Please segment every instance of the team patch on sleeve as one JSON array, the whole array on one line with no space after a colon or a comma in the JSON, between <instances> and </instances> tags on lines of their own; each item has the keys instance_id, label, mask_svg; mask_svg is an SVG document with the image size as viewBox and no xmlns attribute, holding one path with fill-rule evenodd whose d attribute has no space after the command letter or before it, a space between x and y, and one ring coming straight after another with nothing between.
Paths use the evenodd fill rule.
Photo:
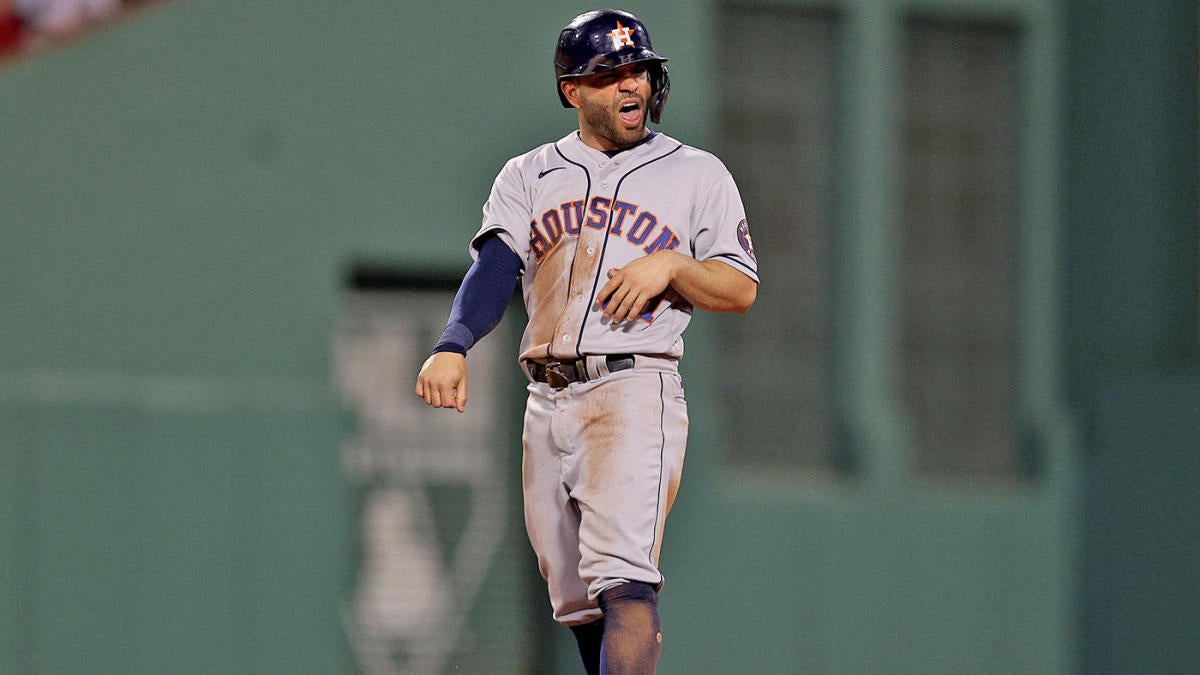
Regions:
<instances>
[{"instance_id":1,"label":"team patch on sleeve","mask_svg":"<svg viewBox=\"0 0 1200 675\"><path fill-rule=\"evenodd\" d=\"M757 262L747 220L742 218L737 227L737 238L740 245L751 258L753 261Z\"/></svg>"}]
</instances>

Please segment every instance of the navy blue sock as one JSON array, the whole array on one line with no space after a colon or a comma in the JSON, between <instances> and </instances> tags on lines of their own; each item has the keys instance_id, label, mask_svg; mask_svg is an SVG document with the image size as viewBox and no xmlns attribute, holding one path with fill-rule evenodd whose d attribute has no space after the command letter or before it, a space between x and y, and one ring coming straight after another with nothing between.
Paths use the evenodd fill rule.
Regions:
<instances>
[{"instance_id":1,"label":"navy blue sock","mask_svg":"<svg viewBox=\"0 0 1200 675\"><path fill-rule=\"evenodd\" d=\"M600 668L601 650L604 628L604 618L593 622L570 627L575 637L584 666L588 675L600 675Z\"/></svg>"},{"instance_id":2,"label":"navy blue sock","mask_svg":"<svg viewBox=\"0 0 1200 675\"><path fill-rule=\"evenodd\" d=\"M662 638L660 620L657 608L657 593L652 586L639 582L629 582L607 589L599 594L598 603L604 614L603 639L600 662L600 675L643 675L654 672L660 654Z\"/></svg>"}]
</instances>

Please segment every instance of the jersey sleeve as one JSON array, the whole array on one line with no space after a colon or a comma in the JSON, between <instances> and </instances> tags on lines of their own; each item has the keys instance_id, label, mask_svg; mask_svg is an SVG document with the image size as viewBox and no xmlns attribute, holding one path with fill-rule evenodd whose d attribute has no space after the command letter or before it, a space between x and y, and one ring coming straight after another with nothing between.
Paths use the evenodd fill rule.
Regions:
<instances>
[{"instance_id":1,"label":"jersey sleeve","mask_svg":"<svg viewBox=\"0 0 1200 675\"><path fill-rule=\"evenodd\" d=\"M496 234L520 258L523 268L529 253L529 223L532 217L531 200L517 158L506 163L495 179L489 196L483 207L482 227L470 243L470 255L477 260L480 247L489 234Z\"/></svg>"},{"instance_id":2,"label":"jersey sleeve","mask_svg":"<svg viewBox=\"0 0 1200 675\"><path fill-rule=\"evenodd\" d=\"M727 172L713 182L706 195L702 195L702 206L696 216L698 224L692 243L694 257L701 261L713 259L723 262L742 272L755 281L759 281L757 263L744 207L738 190L732 176Z\"/></svg>"}]
</instances>

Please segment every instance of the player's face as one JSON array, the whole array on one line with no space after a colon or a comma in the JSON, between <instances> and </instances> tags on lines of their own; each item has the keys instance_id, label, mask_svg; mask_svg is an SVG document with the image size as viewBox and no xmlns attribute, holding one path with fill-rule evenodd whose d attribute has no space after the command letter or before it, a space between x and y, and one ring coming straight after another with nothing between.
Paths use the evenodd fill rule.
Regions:
<instances>
[{"instance_id":1,"label":"player's face","mask_svg":"<svg viewBox=\"0 0 1200 675\"><path fill-rule=\"evenodd\" d=\"M564 91L569 99L579 110L581 132L585 141L601 150L618 150L631 146L644 138L647 133L645 126L651 89L646 63L636 63L566 82Z\"/></svg>"}]
</instances>

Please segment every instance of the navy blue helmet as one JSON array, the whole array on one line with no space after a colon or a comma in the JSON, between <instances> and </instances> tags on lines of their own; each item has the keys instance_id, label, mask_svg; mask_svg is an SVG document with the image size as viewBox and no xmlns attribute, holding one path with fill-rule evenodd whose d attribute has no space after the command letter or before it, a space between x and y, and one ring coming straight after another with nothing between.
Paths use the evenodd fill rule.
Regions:
<instances>
[{"instance_id":1,"label":"navy blue helmet","mask_svg":"<svg viewBox=\"0 0 1200 675\"><path fill-rule=\"evenodd\" d=\"M576 17L562 29L557 44L554 61L556 85L565 79L585 76L637 62L649 62L648 71L652 92L648 110L651 121L658 123L669 92L670 85L667 70L663 64L668 60L653 51L649 35L643 23L634 15L623 10L592 10ZM559 87L558 92L563 107L572 107Z\"/></svg>"}]
</instances>

